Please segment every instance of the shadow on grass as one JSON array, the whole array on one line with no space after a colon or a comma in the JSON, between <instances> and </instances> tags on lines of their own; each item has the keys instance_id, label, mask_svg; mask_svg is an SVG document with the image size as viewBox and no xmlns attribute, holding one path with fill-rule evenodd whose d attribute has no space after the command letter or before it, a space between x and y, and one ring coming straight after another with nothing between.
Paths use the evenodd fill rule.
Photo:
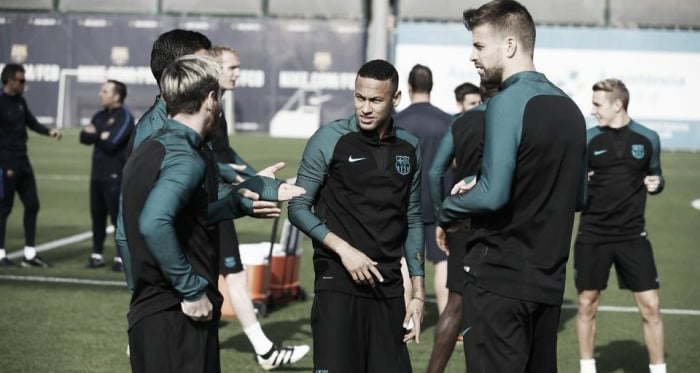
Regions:
<instances>
[{"instance_id":1,"label":"shadow on grass","mask_svg":"<svg viewBox=\"0 0 700 373\"><path fill-rule=\"evenodd\" d=\"M311 340L311 332L300 326L310 324L310 318L302 318L304 319L287 320L283 320L265 323L264 327L264 331L273 342L277 343L288 344L292 343L286 341L295 340L299 340L299 335L303 335L303 339ZM242 332L232 336L225 340L220 341L220 349L232 349L241 352L251 352L252 348L245 334ZM220 328L224 327L229 323L235 323L239 321L235 320L222 320L220 324Z\"/></svg>"},{"instance_id":2,"label":"shadow on grass","mask_svg":"<svg viewBox=\"0 0 700 373\"><path fill-rule=\"evenodd\" d=\"M643 372L648 371L648 356L647 351L644 345L637 341L629 340L623 340L621 341L614 341L604 346L596 347L596 359L597 371L600 373L608 373L621 371L627 373Z\"/></svg>"}]
</instances>

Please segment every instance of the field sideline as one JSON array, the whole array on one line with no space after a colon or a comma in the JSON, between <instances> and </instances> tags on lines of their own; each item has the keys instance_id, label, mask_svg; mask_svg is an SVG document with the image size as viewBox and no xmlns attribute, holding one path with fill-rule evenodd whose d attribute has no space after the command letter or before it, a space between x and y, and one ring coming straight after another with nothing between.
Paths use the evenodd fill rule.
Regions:
<instances>
[{"instance_id":1,"label":"field sideline","mask_svg":"<svg viewBox=\"0 0 700 373\"><path fill-rule=\"evenodd\" d=\"M128 306L128 295L123 286L123 276L104 269L90 270L83 268L90 251L90 241L84 237L76 242L55 241L86 233L90 226L87 191L91 148L78 144L76 130L67 130L63 140L57 143L48 138L30 135L30 156L36 173L41 202L39 217L37 243L58 246L42 253L55 267L51 269L0 269L0 292L4 300L0 306L2 372L127 372L125 317ZM669 372L696 372L700 358L694 348L700 344L700 297L700 283L696 269L700 267L700 256L696 255L700 234L700 211L691 208L691 201L700 198L700 153L663 153L661 161L667 181L666 190L658 196L650 197L647 212L647 224L661 278L661 299L664 315ZM603 293L596 348L599 372L645 372L647 362L639 318L631 294L618 290L616 281L612 273L608 290ZM305 140L274 139L263 136L242 135L232 137L232 143L247 161L259 168L280 160L287 161L287 167L278 176L283 179L294 177ZM309 320L311 300L284 303L262 320L263 328L273 340L289 343L311 343ZM220 329L222 369L227 372L260 371L253 359L252 350L235 319L224 319ZM575 293L569 272L559 339L559 370L566 373L578 371L578 351L575 332ZM433 304L428 304L424 330L420 344L410 344L414 372L424 371L430 352L437 315ZM261 242L269 239L272 222L247 218L236 222L241 242ZM7 227L6 247L10 253L17 252L24 245L21 224L22 206L18 199ZM305 238L300 279L304 289L311 294L313 278L310 242ZM446 372L464 372L462 349L458 344ZM312 361L309 356L286 371L311 371ZM431 276L433 267L428 265L427 289L429 297L433 297ZM104 254L110 259L114 251L111 234Z\"/></svg>"}]
</instances>

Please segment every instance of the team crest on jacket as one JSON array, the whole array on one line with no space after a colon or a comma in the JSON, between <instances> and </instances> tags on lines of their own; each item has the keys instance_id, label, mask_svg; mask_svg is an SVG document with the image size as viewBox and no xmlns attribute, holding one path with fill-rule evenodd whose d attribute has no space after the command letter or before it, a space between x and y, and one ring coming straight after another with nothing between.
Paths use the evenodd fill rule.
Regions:
<instances>
[{"instance_id":1,"label":"team crest on jacket","mask_svg":"<svg viewBox=\"0 0 700 373\"><path fill-rule=\"evenodd\" d=\"M410 161L410 157L408 156L399 156L397 155L395 159L396 159L395 166L398 173L402 175L408 175L411 170Z\"/></svg>"},{"instance_id":2,"label":"team crest on jacket","mask_svg":"<svg viewBox=\"0 0 700 373\"><path fill-rule=\"evenodd\" d=\"M643 158L645 154L645 150L643 145L641 144L633 144L631 148L631 152L632 156L636 159L641 159Z\"/></svg>"}]
</instances>

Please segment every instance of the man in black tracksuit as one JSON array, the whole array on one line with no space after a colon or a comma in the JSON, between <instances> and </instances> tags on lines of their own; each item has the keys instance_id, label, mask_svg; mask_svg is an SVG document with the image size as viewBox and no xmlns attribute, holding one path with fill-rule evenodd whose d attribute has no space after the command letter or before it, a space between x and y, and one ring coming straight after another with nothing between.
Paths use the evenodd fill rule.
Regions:
<instances>
[{"instance_id":1,"label":"man in black tracksuit","mask_svg":"<svg viewBox=\"0 0 700 373\"><path fill-rule=\"evenodd\" d=\"M411 370L405 341L419 338L424 303L423 230L420 207L421 158L417 139L393 123L390 110L399 102L398 74L392 65L382 59L365 63L359 70L355 84L355 115L325 125L313 135L306 146L297 177L297 185L307 190L306 194L289 202L289 220L314 241L315 295L311 318L314 347L314 370L333 373L348 372L403 372ZM400 261L405 250L414 293L407 307L404 300Z\"/></svg>"},{"instance_id":2,"label":"man in black tracksuit","mask_svg":"<svg viewBox=\"0 0 700 373\"><path fill-rule=\"evenodd\" d=\"M35 242L37 217L39 209L39 200L34 173L27 154L27 128L31 129L36 132L60 140L61 132L56 129L50 129L40 124L29 109L23 95L25 87L25 71L22 65L10 63L3 68L1 76L3 87L0 97L0 268L16 266L7 256L5 245L5 238L7 219L13 208L15 192L17 192L24 207L23 222L25 237L24 257L20 265L28 267L48 267L51 266L36 253Z\"/></svg>"},{"instance_id":3,"label":"man in black tracksuit","mask_svg":"<svg viewBox=\"0 0 700 373\"><path fill-rule=\"evenodd\" d=\"M557 372L556 346L568 255L575 210L582 207L585 191L585 120L575 103L541 74L535 71L532 59L535 39L534 21L527 10L515 1L497 0L464 12L465 25L472 31L473 45L471 58L484 82L501 82L499 93L490 99L486 107L483 156L477 181L469 191L448 197L443 204L439 219L440 229L447 229L452 222L471 215L476 233L463 262L466 279L463 294L463 331L465 358L469 372ZM462 180L462 187L470 187Z\"/></svg>"},{"instance_id":4,"label":"man in black tracksuit","mask_svg":"<svg viewBox=\"0 0 700 373\"><path fill-rule=\"evenodd\" d=\"M606 288L611 265L615 265L620 288L631 290L638 305L643 322L644 338L648 353L651 373L666 373L663 323L661 317L659 297L659 281L651 246L647 237L644 215L647 194L659 194L665 185L660 164L660 137L653 131L632 120L628 114L629 92L624 83L616 79L605 79L593 85L592 113L599 122L599 126L591 128L588 132L589 195L587 208L582 212L574 250L574 276L578 293L577 329L581 355L581 373L596 373L594 351L597 309L600 303L600 292Z\"/></svg>"},{"instance_id":5,"label":"man in black tracksuit","mask_svg":"<svg viewBox=\"0 0 700 373\"><path fill-rule=\"evenodd\" d=\"M99 93L100 103L104 109L96 113L92 118L91 123L83 128L80 133L80 143L93 146L90 188L90 211L92 222L93 244L91 256L87 264L87 268L97 268L105 265L103 256L107 215L111 218L112 224L116 224L119 207L119 199L122 170L126 161L126 149L129 137L134 126L133 116L123 104L127 94L127 88L123 83L113 80L109 80L103 84ZM122 271L122 261L117 249L111 269L115 271Z\"/></svg>"},{"instance_id":6,"label":"man in black tracksuit","mask_svg":"<svg viewBox=\"0 0 700 373\"><path fill-rule=\"evenodd\" d=\"M218 324L222 299L217 287L219 249L217 227L208 223L207 205L217 199L217 183L205 142L214 132L219 108L219 65L213 60L198 56L181 58L165 70L161 79L161 90L168 109L168 129L156 132L139 146L130 157L124 170L122 190L124 230L131 258L126 263L134 287L128 315L130 356L132 372L166 371L171 372L220 372Z\"/></svg>"}]
</instances>

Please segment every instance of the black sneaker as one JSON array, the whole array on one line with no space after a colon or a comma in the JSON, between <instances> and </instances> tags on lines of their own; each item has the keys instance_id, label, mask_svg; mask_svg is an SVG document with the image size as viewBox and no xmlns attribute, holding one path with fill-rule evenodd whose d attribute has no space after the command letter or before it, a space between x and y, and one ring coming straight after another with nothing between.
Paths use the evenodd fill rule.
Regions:
<instances>
[{"instance_id":1,"label":"black sneaker","mask_svg":"<svg viewBox=\"0 0 700 373\"><path fill-rule=\"evenodd\" d=\"M22 260L21 265L23 267L39 267L48 268L52 267L52 265L44 260L38 255L35 256L35 257L31 259L27 259L26 257Z\"/></svg>"},{"instance_id":2,"label":"black sneaker","mask_svg":"<svg viewBox=\"0 0 700 373\"><path fill-rule=\"evenodd\" d=\"M121 261L118 261L114 260L110 268L111 271L118 272L123 272L123 265Z\"/></svg>"},{"instance_id":3,"label":"black sneaker","mask_svg":"<svg viewBox=\"0 0 700 373\"><path fill-rule=\"evenodd\" d=\"M257 360L262 369L269 370L276 368L282 365L292 364L300 360L309 352L310 348L308 345L297 345L295 346L273 346L271 350L264 355L256 355Z\"/></svg>"},{"instance_id":4,"label":"black sneaker","mask_svg":"<svg viewBox=\"0 0 700 373\"><path fill-rule=\"evenodd\" d=\"M86 265L86 268L98 268L103 267L106 265L103 259L101 258L97 258L91 257Z\"/></svg>"},{"instance_id":5,"label":"black sneaker","mask_svg":"<svg viewBox=\"0 0 700 373\"><path fill-rule=\"evenodd\" d=\"M4 258L0 259L0 268L4 268L17 267L16 263L11 260L7 257L2 257Z\"/></svg>"}]
</instances>

